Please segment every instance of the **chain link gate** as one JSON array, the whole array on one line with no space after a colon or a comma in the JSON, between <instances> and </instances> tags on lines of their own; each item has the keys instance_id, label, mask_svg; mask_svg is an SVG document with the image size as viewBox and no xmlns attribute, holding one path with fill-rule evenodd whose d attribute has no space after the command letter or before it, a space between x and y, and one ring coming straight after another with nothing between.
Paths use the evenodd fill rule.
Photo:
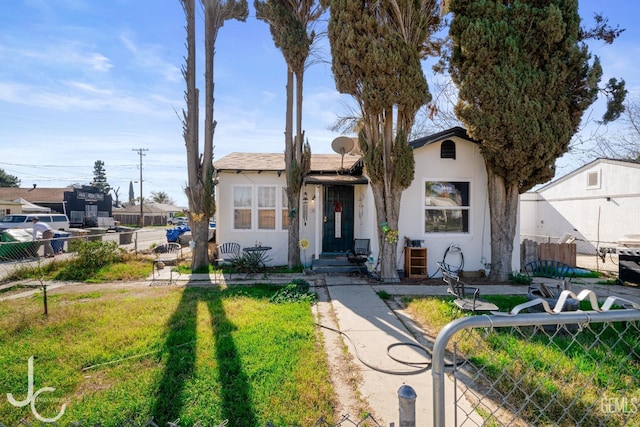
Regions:
<instances>
[{"instance_id":1,"label":"chain link gate","mask_svg":"<svg viewBox=\"0 0 640 427\"><path fill-rule=\"evenodd\" d=\"M526 426L530 425L587 426L640 426L640 305L610 296L600 308L592 291L583 291L577 296L567 290L569 297L591 302L592 311L559 312L546 306L547 312L518 314L520 310L541 302L536 300L518 306L510 313L473 316L455 320L444 327L437 337L433 351L433 385L434 427L445 427L445 412L454 411L455 425ZM455 384L453 401L445 402L445 376L449 372ZM447 351L453 363L445 366Z\"/></svg>"}]
</instances>

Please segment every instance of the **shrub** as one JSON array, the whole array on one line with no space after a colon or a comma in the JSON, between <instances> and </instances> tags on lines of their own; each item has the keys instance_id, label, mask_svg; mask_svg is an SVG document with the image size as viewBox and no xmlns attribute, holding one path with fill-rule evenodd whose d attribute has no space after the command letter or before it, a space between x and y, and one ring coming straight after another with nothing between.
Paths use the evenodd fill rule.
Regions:
<instances>
[{"instance_id":1,"label":"shrub","mask_svg":"<svg viewBox=\"0 0 640 427\"><path fill-rule=\"evenodd\" d=\"M512 284L516 285L527 285L531 284L531 278L526 274L514 272L515 273L512 273L509 279Z\"/></svg>"},{"instance_id":2,"label":"shrub","mask_svg":"<svg viewBox=\"0 0 640 427\"><path fill-rule=\"evenodd\" d=\"M317 296L314 292L309 292L309 283L303 279L293 279L290 283L279 289L269 300L274 303L299 302L306 301L312 304L317 301Z\"/></svg>"},{"instance_id":3,"label":"shrub","mask_svg":"<svg viewBox=\"0 0 640 427\"><path fill-rule=\"evenodd\" d=\"M89 241L80 243L77 252L77 256L59 272L54 278L58 280L66 280L83 281L92 277L102 268L121 261L123 256L123 250L119 248L117 243L114 241L105 242L101 241Z\"/></svg>"}]
</instances>

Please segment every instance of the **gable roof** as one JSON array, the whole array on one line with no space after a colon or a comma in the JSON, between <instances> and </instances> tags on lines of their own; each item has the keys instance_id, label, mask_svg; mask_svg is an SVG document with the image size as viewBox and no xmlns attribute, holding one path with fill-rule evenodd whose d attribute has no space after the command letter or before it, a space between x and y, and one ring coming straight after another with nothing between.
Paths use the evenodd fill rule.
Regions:
<instances>
[{"instance_id":1,"label":"gable roof","mask_svg":"<svg viewBox=\"0 0 640 427\"><path fill-rule=\"evenodd\" d=\"M534 190L529 191L532 193L539 192L547 189L557 185L594 166L600 163L605 163L620 166L636 168L640 168L640 161L625 159L598 158L572 171L565 175L542 186Z\"/></svg>"},{"instance_id":2,"label":"gable roof","mask_svg":"<svg viewBox=\"0 0 640 427\"><path fill-rule=\"evenodd\" d=\"M247 171L274 171L280 173L285 170L284 153L256 153L234 152L214 162L214 169L218 171L232 171L236 172ZM346 171L355 172L363 168L362 156L349 153L342 156L338 154L311 154L310 175L327 173L342 174ZM414 149L453 137L457 137L475 143L480 142L469 137L465 129L458 126L418 139L408 142Z\"/></svg>"},{"instance_id":3,"label":"gable roof","mask_svg":"<svg viewBox=\"0 0 640 427\"><path fill-rule=\"evenodd\" d=\"M30 188L8 187L0 187L0 199L11 200L23 199L35 204L44 203L62 203L64 200L64 192L69 191L73 191L73 187L57 188Z\"/></svg>"},{"instance_id":4,"label":"gable roof","mask_svg":"<svg viewBox=\"0 0 640 427\"><path fill-rule=\"evenodd\" d=\"M470 137L469 137L465 129L459 126L449 129L408 142L414 149L422 147L448 138L455 137L461 138L477 144L480 142Z\"/></svg>"},{"instance_id":5,"label":"gable roof","mask_svg":"<svg viewBox=\"0 0 640 427\"><path fill-rule=\"evenodd\" d=\"M284 154L268 153L246 153L234 152L222 158L214 163L214 168L218 171L285 171L285 165ZM342 156L338 154L312 154L311 158L310 173L327 172L339 172L342 164L345 169L350 170L358 166L361 156L345 155L343 164Z\"/></svg>"}]
</instances>

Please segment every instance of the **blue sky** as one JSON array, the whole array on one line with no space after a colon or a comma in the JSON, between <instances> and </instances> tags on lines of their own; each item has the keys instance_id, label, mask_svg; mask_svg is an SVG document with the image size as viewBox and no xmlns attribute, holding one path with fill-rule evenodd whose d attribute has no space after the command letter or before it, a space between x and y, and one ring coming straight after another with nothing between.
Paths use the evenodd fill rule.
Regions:
<instances>
[{"instance_id":1,"label":"blue sky","mask_svg":"<svg viewBox=\"0 0 640 427\"><path fill-rule=\"evenodd\" d=\"M120 190L120 200L128 199L129 182L140 179L138 148L148 149L143 158L143 193L147 198L151 191L164 191L180 205L188 205L182 189L186 183L186 155L180 119L185 85L181 72L185 53L184 13L178 0L12 0L0 16L0 167L20 179L23 187L60 187L75 183L87 184L92 180L94 161L104 160L109 183ZM250 15L245 23L228 21L218 35L215 62L215 118L218 122L214 139L216 160L233 151L254 152L283 152L284 108L286 69L281 53L274 47L267 24L257 20L250 1ZM603 81L611 77L624 77L631 96L637 96L640 90L640 78L636 64L640 49L640 33L636 21L640 11L640 3L618 0L580 0L582 18L590 24L594 12L602 12L612 23L626 30L613 46L591 45L592 52L601 57L605 73ZM349 99L336 92L330 68L329 51L325 40L318 54L321 60L309 67L305 79L303 127L315 153L331 153L330 143L338 134L327 129L339 116L345 114ZM585 156L565 155L558 163L560 175L584 164ZM594 106L594 115L602 113L602 102ZM202 60L202 32L197 35ZM428 81L432 79L431 68L424 68ZM139 184L135 182L135 195L139 197ZM204 68L199 65L198 76L203 74Z\"/></svg>"}]
</instances>

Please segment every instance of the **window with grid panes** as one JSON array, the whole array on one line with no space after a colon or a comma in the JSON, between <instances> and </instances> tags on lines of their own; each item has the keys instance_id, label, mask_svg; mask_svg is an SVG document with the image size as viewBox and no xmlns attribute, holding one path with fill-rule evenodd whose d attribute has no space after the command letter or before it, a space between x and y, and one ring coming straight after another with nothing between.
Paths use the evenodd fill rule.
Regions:
<instances>
[{"instance_id":1,"label":"window with grid panes","mask_svg":"<svg viewBox=\"0 0 640 427\"><path fill-rule=\"evenodd\" d=\"M289 223L289 217L288 200L287 196L286 187L282 187L282 191L281 216L281 229L285 230L288 229Z\"/></svg>"},{"instance_id":2,"label":"window with grid panes","mask_svg":"<svg viewBox=\"0 0 640 427\"><path fill-rule=\"evenodd\" d=\"M470 190L470 182L466 181L449 182L443 181L425 181L425 199L425 233L469 233Z\"/></svg>"},{"instance_id":3,"label":"window with grid panes","mask_svg":"<svg viewBox=\"0 0 640 427\"><path fill-rule=\"evenodd\" d=\"M234 219L234 229L247 230L252 228L252 186L236 186L233 191Z\"/></svg>"},{"instance_id":4,"label":"window with grid panes","mask_svg":"<svg viewBox=\"0 0 640 427\"><path fill-rule=\"evenodd\" d=\"M260 186L257 188L258 192L258 202L257 206L258 212L257 211L258 219L258 229L263 230L275 230L276 226L276 186Z\"/></svg>"}]
</instances>

